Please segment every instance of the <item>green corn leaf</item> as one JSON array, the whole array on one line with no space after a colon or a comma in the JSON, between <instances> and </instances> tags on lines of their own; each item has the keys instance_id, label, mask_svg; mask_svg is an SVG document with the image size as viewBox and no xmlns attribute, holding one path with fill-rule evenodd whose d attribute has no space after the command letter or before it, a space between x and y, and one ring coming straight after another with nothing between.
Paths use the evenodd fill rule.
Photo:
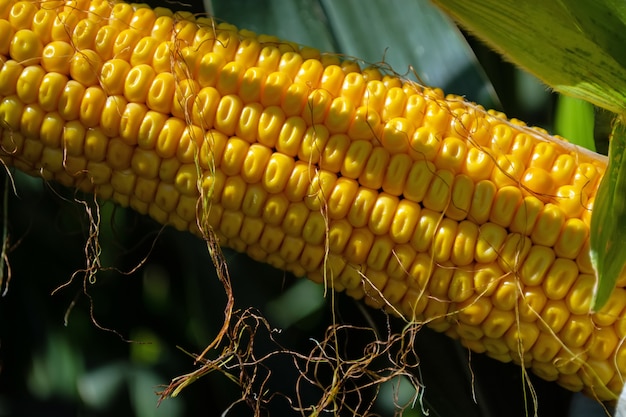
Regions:
<instances>
[{"instance_id":1,"label":"green corn leaf","mask_svg":"<svg viewBox=\"0 0 626 417\"><path fill-rule=\"evenodd\" d=\"M626 54L624 54L624 45L626 45L626 33L625 29L626 15L626 8L623 0L596 0L592 1L570 0L560 0L564 6L577 23L580 30L584 33L586 37L597 45L602 49L624 68L626 68Z\"/></svg>"},{"instance_id":2,"label":"green corn leaf","mask_svg":"<svg viewBox=\"0 0 626 417\"><path fill-rule=\"evenodd\" d=\"M626 187L626 127L620 120L614 127L609 150L609 165L600 185L594 204L591 225L590 243L591 249L591 259L597 274L597 284L592 303L592 310L597 311L607 302L626 262L626 254L624 250L626 243L626 197L625 191Z\"/></svg>"},{"instance_id":3,"label":"green corn leaf","mask_svg":"<svg viewBox=\"0 0 626 417\"><path fill-rule=\"evenodd\" d=\"M587 149L595 151L594 134L594 109L593 105L585 101L564 95L559 95L556 108L555 121L555 132L564 137L574 144L584 147Z\"/></svg>"},{"instance_id":4,"label":"green corn leaf","mask_svg":"<svg viewBox=\"0 0 626 417\"><path fill-rule=\"evenodd\" d=\"M439 5L468 29L497 50L507 58L535 75L548 85L561 93L580 98L619 114L626 112L626 68L614 57L620 52L615 50L614 42L624 45L621 37L626 36L626 29L621 18L624 14L623 5L618 7L617 0L604 0L605 8L599 6L591 7L595 2L579 0L550 1L538 0L517 1L513 0L486 0L479 2L470 2L463 0L434 0ZM615 12L614 17L610 22L610 33L622 33L609 42L610 34L600 36L590 29L608 11ZM581 18L590 9L594 20ZM603 20L598 30L604 30Z\"/></svg>"}]
</instances>

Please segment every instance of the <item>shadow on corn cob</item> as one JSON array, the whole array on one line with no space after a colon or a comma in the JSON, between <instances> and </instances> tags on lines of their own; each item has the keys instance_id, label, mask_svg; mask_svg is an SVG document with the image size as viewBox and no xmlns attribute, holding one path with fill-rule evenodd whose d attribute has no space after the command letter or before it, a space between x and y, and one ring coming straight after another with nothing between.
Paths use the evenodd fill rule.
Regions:
<instances>
[{"instance_id":1,"label":"shadow on corn cob","mask_svg":"<svg viewBox=\"0 0 626 417\"><path fill-rule=\"evenodd\" d=\"M543 378L602 400L613 399L623 386L622 371L626 369L624 279L620 280L609 302L599 313L588 313L594 284L588 241L591 207L607 160L498 113L408 81L378 68L360 69L359 64L204 18L141 6L103 1L0 1L0 32L10 34L0 39L0 120L2 131L0 158L7 166L129 206L163 224L190 231L299 276L305 276L412 322L422 323L458 339L471 350L525 366Z\"/></svg>"}]
</instances>

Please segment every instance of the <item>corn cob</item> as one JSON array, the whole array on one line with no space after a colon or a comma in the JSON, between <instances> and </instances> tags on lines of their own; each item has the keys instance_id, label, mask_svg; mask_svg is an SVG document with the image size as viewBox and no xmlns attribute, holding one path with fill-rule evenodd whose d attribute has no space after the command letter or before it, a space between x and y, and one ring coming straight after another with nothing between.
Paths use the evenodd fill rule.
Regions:
<instances>
[{"instance_id":1,"label":"corn cob","mask_svg":"<svg viewBox=\"0 0 626 417\"><path fill-rule=\"evenodd\" d=\"M361 70L358 64L268 36L260 36L211 19L104 0L0 1L0 32L9 34L0 40L0 160L23 171L128 206L161 222L202 236L209 225L221 243L269 264L325 284L365 302L459 339L464 346L502 361L519 363L543 378L602 399L612 399L621 390L626 363L625 278L620 280L608 304L599 313L588 313L595 277L590 263L588 238L591 208L606 160L505 116L372 68Z\"/></svg>"}]
</instances>

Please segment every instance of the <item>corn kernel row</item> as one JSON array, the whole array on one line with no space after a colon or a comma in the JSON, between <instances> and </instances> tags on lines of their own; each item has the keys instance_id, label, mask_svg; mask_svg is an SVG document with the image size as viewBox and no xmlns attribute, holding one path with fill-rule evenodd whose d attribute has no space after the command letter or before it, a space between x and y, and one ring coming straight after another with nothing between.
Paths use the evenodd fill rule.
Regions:
<instances>
[{"instance_id":1,"label":"corn kernel row","mask_svg":"<svg viewBox=\"0 0 626 417\"><path fill-rule=\"evenodd\" d=\"M110 199L179 229L201 234L199 216L204 216L222 243L257 259L329 286L455 337L471 350L524 365L542 377L607 400L620 391L626 356L624 348L626 295L623 278L604 310L589 314L594 278L589 258L589 219L597 186L605 168L605 161L538 130L434 89L423 88L375 68L360 69L359 64L208 19L135 5L98 0L42 1L0 0L0 30L11 35L0 41L0 160L20 170ZM210 210L201 203L208 197Z\"/></svg>"}]
</instances>

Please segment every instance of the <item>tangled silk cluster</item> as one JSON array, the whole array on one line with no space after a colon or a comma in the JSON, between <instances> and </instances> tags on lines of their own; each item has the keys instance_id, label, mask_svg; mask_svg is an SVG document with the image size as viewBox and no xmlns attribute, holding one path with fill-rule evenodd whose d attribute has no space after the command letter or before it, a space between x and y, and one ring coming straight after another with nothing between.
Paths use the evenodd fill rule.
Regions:
<instances>
[{"instance_id":1,"label":"tangled silk cluster","mask_svg":"<svg viewBox=\"0 0 626 417\"><path fill-rule=\"evenodd\" d=\"M328 285L412 321L422 322L457 339L474 351L530 368L541 377L604 399L612 398L621 388L626 365L625 276L602 312L589 314L594 277L589 257L589 215L605 161L500 114L371 68L361 70L358 64L205 18L105 0L47 1L0 0L0 86L1 158L4 163L39 177L90 192L151 216L157 221L199 234L204 224L212 226L221 243L257 259Z\"/></svg>"}]
</instances>

